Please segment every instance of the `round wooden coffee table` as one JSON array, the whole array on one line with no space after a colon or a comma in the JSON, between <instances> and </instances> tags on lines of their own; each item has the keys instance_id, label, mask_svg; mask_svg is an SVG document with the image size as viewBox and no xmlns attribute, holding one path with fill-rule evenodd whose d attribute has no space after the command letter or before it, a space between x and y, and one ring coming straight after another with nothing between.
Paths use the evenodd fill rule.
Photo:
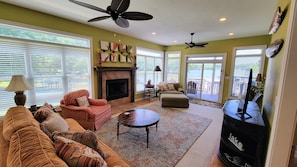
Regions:
<instances>
[{"instance_id":1,"label":"round wooden coffee table","mask_svg":"<svg viewBox=\"0 0 297 167\"><path fill-rule=\"evenodd\" d=\"M146 129L147 137L147 147L148 149L149 137L149 127L153 125L156 125L156 129L157 131L158 123L160 118L159 114L151 110L145 109L135 109L133 110L125 111L118 116L117 131L117 137L119 140L119 129L120 125L122 125L133 128L144 128Z\"/></svg>"}]
</instances>

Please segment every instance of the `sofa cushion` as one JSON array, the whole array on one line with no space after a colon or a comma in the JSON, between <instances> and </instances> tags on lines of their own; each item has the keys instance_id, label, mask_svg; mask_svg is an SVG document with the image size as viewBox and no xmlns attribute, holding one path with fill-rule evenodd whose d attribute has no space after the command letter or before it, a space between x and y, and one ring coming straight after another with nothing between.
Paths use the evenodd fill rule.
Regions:
<instances>
[{"instance_id":1,"label":"sofa cushion","mask_svg":"<svg viewBox=\"0 0 297 167\"><path fill-rule=\"evenodd\" d=\"M49 138L42 131L36 127L29 126L18 130L12 136L10 140L8 156L7 157L7 167L25 166L40 167L47 166L51 167L60 166L68 166L65 162L56 155L55 148L53 144Z\"/></svg>"},{"instance_id":2,"label":"sofa cushion","mask_svg":"<svg viewBox=\"0 0 297 167\"><path fill-rule=\"evenodd\" d=\"M87 146L69 139L59 136L56 139L56 143L55 145L57 154L71 167L83 166L84 167L94 167L92 166L101 167L107 167L107 165L103 158L94 150Z\"/></svg>"},{"instance_id":3,"label":"sofa cushion","mask_svg":"<svg viewBox=\"0 0 297 167\"><path fill-rule=\"evenodd\" d=\"M40 128L39 127L39 122L38 122L34 119L32 114L28 109L23 106L18 106L9 108L6 114L3 121L3 130L2 134L5 140L8 141L9 141L12 135L18 130L22 128L31 126Z\"/></svg>"}]
</instances>

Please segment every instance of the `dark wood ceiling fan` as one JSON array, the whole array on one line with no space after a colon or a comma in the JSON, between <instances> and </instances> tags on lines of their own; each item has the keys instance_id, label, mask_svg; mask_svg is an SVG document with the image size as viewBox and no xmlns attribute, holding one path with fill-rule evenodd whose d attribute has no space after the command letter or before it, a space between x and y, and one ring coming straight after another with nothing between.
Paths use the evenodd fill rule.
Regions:
<instances>
[{"instance_id":1,"label":"dark wood ceiling fan","mask_svg":"<svg viewBox=\"0 0 297 167\"><path fill-rule=\"evenodd\" d=\"M196 43L192 42L193 38L193 35L196 33L190 33L191 37L191 42L189 43L186 42L185 44L187 45L186 49L189 48L204 48L206 44L207 46L208 42L206 42Z\"/></svg>"},{"instance_id":2,"label":"dark wood ceiling fan","mask_svg":"<svg viewBox=\"0 0 297 167\"><path fill-rule=\"evenodd\" d=\"M111 5L106 8L108 9L105 10L101 8L82 2L74 0L68 0L71 2L82 6L87 8L101 12L108 14L107 16L102 16L96 17L92 19L88 20L88 22L93 22L102 20L110 18L112 18L117 25L121 27L125 28L129 27L129 23L128 20L138 20L136 21L143 20L149 20L153 18L153 16L149 14L141 12L137 12L127 11L128 8L130 3L130 0L112 0Z\"/></svg>"}]
</instances>

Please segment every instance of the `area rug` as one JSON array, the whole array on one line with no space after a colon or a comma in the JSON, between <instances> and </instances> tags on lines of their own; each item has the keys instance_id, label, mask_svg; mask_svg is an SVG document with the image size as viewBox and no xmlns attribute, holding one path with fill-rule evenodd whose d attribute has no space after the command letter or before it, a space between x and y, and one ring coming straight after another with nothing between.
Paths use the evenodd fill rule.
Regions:
<instances>
[{"instance_id":1,"label":"area rug","mask_svg":"<svg viewBox=\"0 0 297 167\"><path fill-rule=\"evenodd\" d=\"M202 100L194 98L190 98L190 103L201 105L206 106L217 108L222 108L223 106L223 104L222 103L218 103L204 100Z\"/></svg>"},{"instance_id":2,"label":"area rug","mask_svg":"<svg viewBox=\"0 0 297 167\"><path fill-rule=\"evenodd\" d=\"M149 148L147 148L146 137L146 132L145 128L129 128L124 126L120 126L120 131L119 140L117 140L116 130L117 120L117 116L113 116L113 118L106 123L96 132L101 140L128 161L132 166L139 167L173 167L183 156L192 145L206 129L211 122L211 119L202 117L198 115L192 114L185 112L185 109L175 108L162 108L159 102L155 102L139 107L152 110L160 114L160 120L158 124L158 128L155 126L150 127L149 132Z\"/></svg>"}]
</instances>

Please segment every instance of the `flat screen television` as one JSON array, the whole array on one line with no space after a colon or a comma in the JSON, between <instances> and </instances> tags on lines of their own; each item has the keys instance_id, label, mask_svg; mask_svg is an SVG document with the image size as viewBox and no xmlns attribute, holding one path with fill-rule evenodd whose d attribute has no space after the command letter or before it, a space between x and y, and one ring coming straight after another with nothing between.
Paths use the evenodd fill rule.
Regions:
<instances>
[{"instance_id":1,"label":"flat screen television","mask_svg":"<svg viewBox=\"0 0 297 167\"><path fill-rule=\"evenodd\" d=\"M245 98L244 99L240 99L239 103L237 116L238 116L243 120L244 120L252 118L252 117L248 112L247 114L247 110L249 99L249 97L251 93L252 78L252 74L253 72L251 68L250 70L248 82Z\"/></svg>"}]
</instances>

